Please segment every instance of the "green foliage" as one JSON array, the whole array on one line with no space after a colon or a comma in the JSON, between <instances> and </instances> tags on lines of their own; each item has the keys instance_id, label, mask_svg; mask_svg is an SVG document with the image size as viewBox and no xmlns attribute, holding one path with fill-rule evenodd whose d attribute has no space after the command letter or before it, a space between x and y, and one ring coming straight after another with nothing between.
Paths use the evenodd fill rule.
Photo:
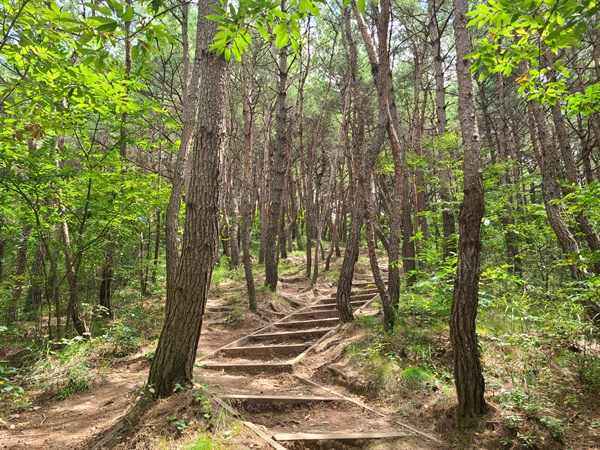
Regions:
<instances>
[{"instance_id":1,"label":"green foliage","mask_svg":"<svg viewBox=\"0 0 600 450\"><path fill-rule=\"evenodd\" d=\"M13 381L14 377L17 375L17 371L15 368L0 364L0 398L3 398L7 396L14 396L18 397L24 393L24 389Z\"/></svg>"},{"instance_id":2,"label":"green foliage","mask_svg":"<svg viewBox=\"0 0 600 450\"><path fill-rule=\"evenodd\" d=\"M469 15L473 17L469 26L488 27L488 33L479 43L476 51L469 56L474 58L473 71L481 71L481 78L493 73L501 73L507 77L524 61L530 65L528 72L517 78L520 93L527 95L528 99L553 104L561 97L568 98L572 108L588 113L597 110L600 88L596 84L584 92L569 97L565 79L570 77L570 72L560 59L552 63L552 67L545 67L539 59L548 51L556 52L562 49L579 46L586 31L600 12L600 6L593 1L565 0L498 0L479 4Z\"/></svg>"},{"instance_id":3,"label":"green foliage","mask_svg":"<svg viewBox=\"0 0 600 450\"><path fill-rule=\"evenodd\" d=\"M108 329L103 337L105 342L113 346L112 354L118 357L123 357L136 352L140 348L141 344L137 331L134 327L125 325L123 320L117 321Z\"/></svg>"},{"instance_id":4,"label":"green foliage","mask_svg":"<svg viewBox=\"0 0 600 450\"><path fill-rule=\"evenodd\" d=\"M201 437L188 444L184 446L184 450L217 450L222 447L209 436L203 433Z\"/></svg>"},{"instance_id":5,"label":"green foliage","mask_svg":"<svg viewBox=\"0 0 600 450\"><path fill-rule=\"evenodd\" d=\"M400 378L406 386L410 389L414 389L422 386L424 382L428 381L431 377L430 373L424 369L420 367L407 367L400 372Z\"/></svg>"},{"instance_id":6,"label":"green foliage","mask_svg":"<svg viewBox=\"0 0 600 450\"><path fill-rule=\"evenodd\" d=\"M579 375L581 379L588 387L589 395L598 395L600 392L600 358L596 355L583 355L578 358Z\"/></svg>"},{"instance_id":7,"label":"green foliage","mask_svg":"<svg viewBox=\"0 0 600 450\"><path fill-rule=\"evenodd\" d=\"M89 385L85 375L83 377L81 373L76 376L69 378L67 385L63 387L57 397L58 399L63 400L71 396L80 391L89 389Z\"/></svg>"},{"instance_id":8,"label":"green foliage","mask_svg":"<svg viewBox=\"0 0 600 450\"><path fill-rule=\"evenodd\" d=\"M301 23L311 15L320 16L319 5L320 1L306 0L292 0L286 10L282 10L280 1L268 0L242 0L235 4L230 3L227 9L223 7L215 7L215 14L206 17L220 24L211 49L216 51L228 61L233 55L236 60L241 61L242 54L246 52L251 44L253 31L257 31L264 40L268 42L273 38L277 48L282 48L290 44L297 54L302 42Z\"/></svg>"}]
</instances>

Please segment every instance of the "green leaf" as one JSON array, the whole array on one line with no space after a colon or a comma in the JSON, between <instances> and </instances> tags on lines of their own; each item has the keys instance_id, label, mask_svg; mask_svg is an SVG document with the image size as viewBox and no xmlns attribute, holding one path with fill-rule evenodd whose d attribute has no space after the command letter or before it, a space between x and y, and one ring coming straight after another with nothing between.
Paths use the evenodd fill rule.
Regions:
<instances>
[{"instance_id":1,"label":"green leaf","mask_svg":"<svg viewBox=\"0 0 600 450\"><path fill-rule=\"evenodd\" d=\"M282 48L287 45L287 44L289 40L289 35L287 29L285 27L284 31L280 31L277 35L276 33L275 43L277 48Z\"/></svg>"},{"instance_id":2,"label":"green leaf","mask_svg":"<svg viewBox=\"0 0 600 450\"><path fill-rule=\"evenodd\" d=\"M113 20L113 21L105 23L97 27L96 28L97 31L104 32L111 32L115 31L118 25L118 23L117 22Z\"/></svg>"},{"instance_id":3,"label":"green leaf","mask_svg":"<svg viewBox=\"0 0 600 450\"><path fill-rule=\"evenodd\" d=\"M366 9L366 0L358 0L357 3L358 10L363 14L365 13Z\"/></svg>"},{"instance_id":4,"label":"green leaf","mask_svg":"<svg viewBox=\"0 0 600 450\"><path fill-rule=\"evenodd\" d=\"M122 17L121 17L123 21L127 22L131 22L133 20L135 11L133 7L129 6L128 6L125 11L125 12Z\"/></svg>"},{"instance_id":5,"label":"green leaf","mask_svg":"<svg viewBox=\"0 0 600 450\"><path fill-rule=\"evenodd\" d=\"M270 36L266 28L259 22L255 25L258 30L262 38L267 42L271 41L270 40Z\"/></svg>"},{"instance_id":6,"label":"green leaf","mask_svg":"<svg viewBox=\"0 0 600 450\"><path fill-rule=\"evenodd\" d=\"M226 20L223 16L217 15L207 15L206 18L212 21L219 22L217 23L222 23L226 21Z\"/></svg>"}]
</instances>

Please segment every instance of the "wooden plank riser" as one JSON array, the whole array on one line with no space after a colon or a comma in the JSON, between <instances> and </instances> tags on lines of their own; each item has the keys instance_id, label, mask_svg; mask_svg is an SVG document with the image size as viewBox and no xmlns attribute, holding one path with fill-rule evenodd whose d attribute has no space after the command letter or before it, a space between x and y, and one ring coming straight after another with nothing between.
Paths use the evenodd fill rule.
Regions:
<instances>
[{"instance_id":1,"label":"wooden plank riser","mask_svg":"<svg viewBox=\"0 0 600 450\"><path fill-rule=\"evenodd\" d=\"M256 358L278 356L294 356L304 351L310 345L306 344L295 344L291 345L278 345L255 347L237 347L221 349L218 354L229 358L233 357Z\"/></svg>"}]
</instances>

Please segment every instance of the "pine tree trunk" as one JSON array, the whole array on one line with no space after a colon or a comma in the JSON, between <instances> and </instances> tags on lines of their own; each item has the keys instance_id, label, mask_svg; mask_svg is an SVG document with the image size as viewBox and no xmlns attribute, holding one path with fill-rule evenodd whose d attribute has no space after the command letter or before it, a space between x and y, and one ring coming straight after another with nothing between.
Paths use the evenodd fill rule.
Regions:
<instances>
[{"instance_id":1,"label":"pine tree trunk","mask_svg":"<svg viewBox=\"0 0 600 450\"><path fill-rule=\"evenodd\" d=\"M242 198L241 203L242 227L241 231L242 251L242 261L244 268L250 311L257 312L256 292L253 274L250 249L251 245L252 229L252 212L253 208L252 201L251 179L253 160L254 130L253 121L254 117L253 112L253 94L252 75L248 73L247 55L244 55L242 61L242 94L244 129L243 168L242 188L241 191Z\"/></svg>"},{"instance_id":2,"label":"pine tree trunk","mask_svg":"<svg viewBox=\"0 0 600 450\"><path fill-rule=\"evenodd\" d=\"M287 46L279 50L278 61L277 109L276 116L276 135L273 156L273 164L271 172L271 183L269 217L265 240L265 286L273 292L277 290L278 276L278 233L280 224L286 167L288 141L287 130L287 104L286 100L288 71L287 52ZM282 10L285 10L285 0L282 0Z\"/></svg>"},{"instance_id":3,"label":"pine tree trunk","mask_svg":"<svg viewBox=\"0 0 600 450\"><path fill-rule=\"evenodd\" d=\"M447 124L445 90L444 64L443 55L441 49L441 32L437 18L437 11L440 5L436 5L436 0L428 0L429 35L433 54L435 78L435 105L437 124L437 128L434 133L438 136L443 136L447 131ZM456 253L455 232L455 216L450 204L451 198L449 190L451 183L451 173L448 164L443 164L440 174L441 182L439 187L442 204L442 221L443 247L444 259ZM449 157L440 149L440 160L444 160Z\"/></svg>"},{"instance_id":4,"label":"pine tree trunk","mask_svg":"<svg viewBox=\"0 0 600 450\"><path fill-rule=\"evenodd\" d=\"M476 321L480 272L480 253L481 249L480 226L484 211L484 199L479 136L474 92L470 69L470 62L465 56L471 52L471 40L466 28L468 5L468 0L454 0L455 15L454 20L454 29L456 44L456 65L459 97L458 95L459 118L463 140L464 150L463 172L464 176L464 197L459 216L459 241L457 269L451 310L450 333L453 350L454 374L458 400L457 418L460 425L469 425L471 420L486 413L487 407L484 397L485 386L481 365L476 330Z\"/></svg>"},{"instance_id":5,"label":"pine tree trunk","mask_svg":"<svg viewBox=\"0 0 600 450\"><path fill-rule=\"evenodd\" d=\"M183 62L184 66L182 99L183 98L182 113L183 127L180 145L173 175L172 188L165 219L166 261L167 300L173 293L179 259L179 216L185 183L189 165L188 160L196 122L196 114L198 106L198 92L199 88L201 56L199 51L195 54L191 77L189 67L188 20L188 5L185 1L182 5L182 22ZM201 29L197 24L196 49L200 49ZM198 17L198 22L202 18Z\"/></svg>"},{"instance_id":6,"label":"pine tree trunk","mask_svg":"<svg viewBox=\"0 0 600 450\"><path fill-rule=\"evenodd\" d=\"M176 384L189 387L192 383L194 365L202 323L202 317L206 303L218 241L219 189L221 178L220 157L224 146L226 97L228 65L224 58L209 50L218 24L205 18L220 4L217 0L199 2L199 28L201 35L201 44L197 50L200 60L202 84L199 93L199 110L189 193L186 199L186 217L182 249L173 296L167 299L164 324L149 374L148 384L153 390L154 397L166 397L172 394Z\"/></svg>"},{"instance_id":7,"label":"pine tree trunk","mask_svg":"<svg viewBox=\"0 0 600 450\"><path fill-rule=\"evenodd\" d=\"M105 259L102 269L102 278L99 291L99 304L101 307L101 313L104 318L113 318L113 312L111 306L111 296L112 294L111 287L113 275L114 250L108 250Z\"/></svg>"},{"instance_id":8,"label":"pine tree trunk","mask_svg":"<svg viewBox=\"0 0 600 450\"><path fill-rule=\"evenodd\" d=\"M15 263L14 282L10 298L7 305L6 314L7 323L9 324L18 320L18 316L19 306L23 289L25 273L27 264L27 252L29 239L31 228L28 224L22 227L21 238L18 245L16 259Z\"/></svg>"},{"instance_id":9,"label":"pine tree trunk","mask_svg":"<svg viewBox=\"0 0 600 450\"><path fill-rule=\"evenodd\" d=\"M45 270L44 247L42 243L39 243L36 247L34 258L31 268L31 280L25 303L24 312L31 313L37 311L42 303L44 289L45 279L44 280Z\"/></svg>"}]
</instances>

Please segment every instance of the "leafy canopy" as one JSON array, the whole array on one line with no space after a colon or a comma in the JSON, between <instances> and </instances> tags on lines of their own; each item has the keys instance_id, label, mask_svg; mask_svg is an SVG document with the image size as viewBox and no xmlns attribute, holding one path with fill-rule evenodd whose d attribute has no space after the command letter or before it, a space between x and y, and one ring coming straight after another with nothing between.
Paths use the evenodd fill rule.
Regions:
<instances>
[{"instance_id":1,"label":"leafy canopy","mask_svg":"<svg viewBox=\"0 0 600 450\"><path fill-rule=\"evenodd\" d=\"M577 105L578 109L588 113L598 109L598 101L600 97L600 85L591 85L584 94L568 96L565 81L570 76L570 72L561 60L556 60L547 68L541 62L542 56L548 53L556 53L560 50L579 46L587 30L596 25L596 20L600 10L600 5L589 0L489 0L485 3L479 4L469 15L471 19L469 26L487 27L489 33L478 43L476 51L468 56L474 58L473 73L480 71L482 79L493 73L499 73L509 77L524 61L530 67L516 80L519 85L519 92L531 99L554 104L558 98L567 98L572 107Z\"/></svg>"}]
</instances>

